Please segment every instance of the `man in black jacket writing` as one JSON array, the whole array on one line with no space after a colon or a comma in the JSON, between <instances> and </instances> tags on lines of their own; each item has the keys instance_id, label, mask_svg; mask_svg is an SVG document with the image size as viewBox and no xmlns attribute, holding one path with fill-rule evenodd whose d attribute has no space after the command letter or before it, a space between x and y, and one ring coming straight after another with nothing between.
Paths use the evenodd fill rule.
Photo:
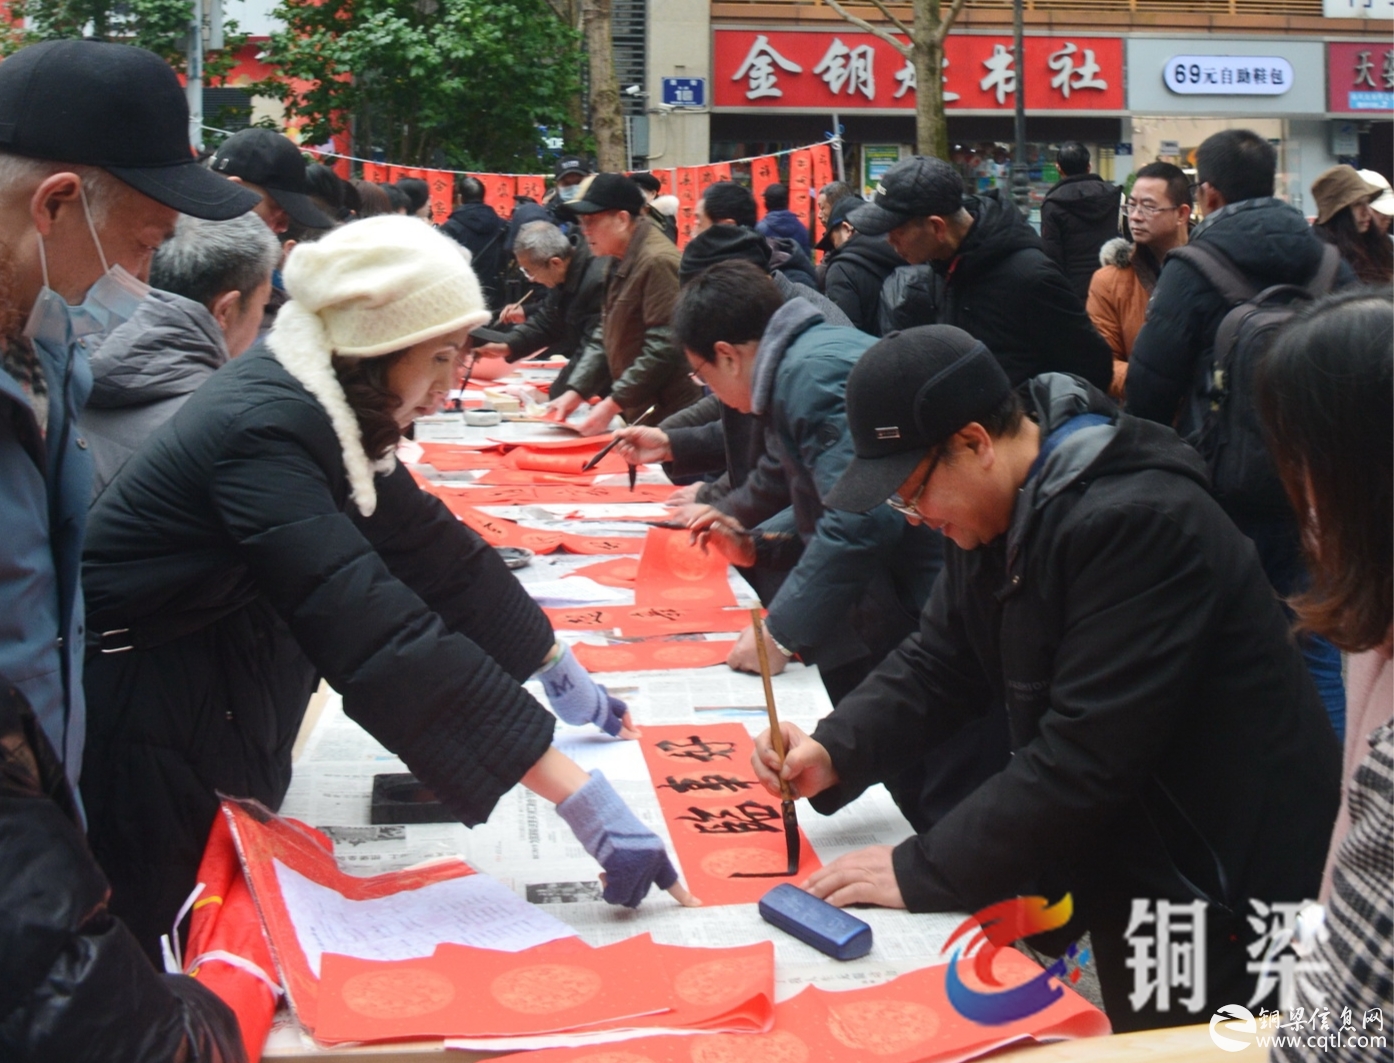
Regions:
<instances>
[{"instance_id":1,"label":"man in black jacket writing","mask_svg":"<svg viewBox=\"0 0 1394 1063\"><path fill-rule=\"evenodd\" d=\"M1106 1008L1115 1031L1200 1021L1223 1004L1273 1004L1255 989L1251 916L1316 895L1338 793L1339 749L1252 548L1209 495L1199 458L1168 429L1121 414L1101 393L1074 377L1050 373L1028 382L1024 403L986 348L953 329L909 329L868 349L847 380L848 425L857 455L825 502L859 512L888 501L909 519L941 530L953 544L916 632L808 735L785 723L785 778L822 813L832 813L874 784L937 761L942 745L968 723L996 715L1008 725L1013 755L1004 767L925 831L894 847L873 847L843 856L809 878L807 888L837 905L869 903L924 912L980 909L1021 895L1073 898L1072 936L1090 930ZM1191 912L1195 967L1170 970L1162 923L1177 909ZM756 741L756 771L778 790L768 732ZM1153 967L1137 961L1151 942Z\"/></svg>"}]
</instances>

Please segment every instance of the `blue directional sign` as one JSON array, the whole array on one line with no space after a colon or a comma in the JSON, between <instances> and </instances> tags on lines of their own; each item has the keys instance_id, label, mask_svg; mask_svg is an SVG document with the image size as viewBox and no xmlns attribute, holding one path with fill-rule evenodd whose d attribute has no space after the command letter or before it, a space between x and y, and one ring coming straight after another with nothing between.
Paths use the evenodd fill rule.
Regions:
<instances>
[{"instance_id":1,"label":"blue directional sign","mask_svg":"<svg viewBox=\"0 0 1394 1063\"><path fill-rule=\"evenodd\" d=\"M662 104L680 107L701 107L706 105L706 78L666 78L662 79Z\"/></svg>"}]
</instances>

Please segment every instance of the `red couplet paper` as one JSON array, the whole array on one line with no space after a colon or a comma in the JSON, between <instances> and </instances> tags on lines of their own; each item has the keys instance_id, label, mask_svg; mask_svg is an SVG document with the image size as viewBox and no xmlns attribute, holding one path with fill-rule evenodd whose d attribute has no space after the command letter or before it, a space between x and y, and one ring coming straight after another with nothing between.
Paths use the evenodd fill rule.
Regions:
<instances>
[{"instance_id":1,"label":"red couplet paper","mask_svg":"<svg viewBox=\"0 0 1394 1063\"><path fill-rule=\"evenodd\" d=\"M568 576L582 576L602 585L624 589L633 589L638 572L638 560L625 558L601 562L574 569Z\"/></svg>"},{"instance_id":2,"label":"red couplet paper","mask_svg":"<svg viewBox=\"0 0 1394 1063\"><path fill-rule=\"evenodd\" d=\"M297 821L274 815L254 801L223 801L221 808L228 823L265 928L270 947L290 1001L303 1025L314 1031L318 1017L319 983L301 946L278 882L273 861L277 860L309 879L354 900L368 900L473 874L473 868L459 860L439 861L429 866L368 877L353 877L340 871L334 859L332 843L325 835Z\"/></svg>"},{"instance_id":3,"label":"red couplet paper","mask_svg":"<svg viewBox=\"0 0 1394 1063\"><path fill-rule=\"evenodd\" d=\"M635 1018L670 1012L668 982L660 956L646 934L597 949L547 945L512 953L454 945L440 945L431 957L400 961L372 961L331 954L323 956L317 1039L326 1042L373 1041L421 1037L513 1036L630 1025Z\"/></svg>"},{"instance_id":4,"label":"red couplet paper","mask_svg":"<svg viewBox=\"0 0 1394 1063\"><path fill-rule=\"evenodd\" d=\"M700 195L697 167L682 167L675 169L675 193L679 201L679 210L677 219L678 245L681 249L691 237L695 223L695 211Z\"/></svg>"},{"instance_id":5,"label":"red couplet paper","mask_svg":"<svg viewBox=\"0 0 1394 1063\"><path fill-rule=\"evenodd\" d=\"M475 480L474 484L488 486L544 485L592 485L596 477L594 473L579 475L526 471L501 466L489 470Z\"/></svg>"},{"instance_id":6,"label":"red couplet paper","mask_svg":"<svg viewBox=\"0 0 1394 1063\"><path fill-rule=\"evenodd\" d=\"M732 642L689 640L647 640L619 645L598 646L586 644L575 644L573 651L578 661L590 672L638 671L710 667L726 662Z\"/></svg>"},{"instance_id":7,"label":"red couplet paper","mask_svg":"<svg viewBox=\"0 0 1394 1063\"><path fill-rule=\"evenodd\" d=\"M588 451L595 452L613 439L613 433L604 433L596 436L570 436L554 439L531 439L524 443L506 440L492 440L490 441L508 449L518 449L526 451Z\"/></svg>"},{"instance_id":8,"label":"red couplet paper","mask_svg":"<svg viewBox=\"0 0 1394 1063\"><path fill-rule=\"evenodd\" d=\"M453 207L454 175L446 171L428 170L426 172L432 210L432 220L437 224L443 224L452 212Z\"/></svg>"},{"instance_id":9,"label":"red couplet paper","mask_svg":"<svg viewBox=\"0 0 1394 1063\"><path fill-rule=\"evenodd\" d=\"M555 629L567 630L619 630L624 637L631 638L681 634L739 632L750 626L750 616L747 610L706 607L636 606L544 608Z\"/></svg>"},{"instance_id":10,"label":"red couplet paper","mask_svg":"<svg viewBox=\"0 0 1394 1063\"><path fill-rule=\"evenodd\" d=\"M452 493L441 498L452 513L479 534L489 545L521 547L540 553L551 553L561 545L563 536L559 533L539 531L526 528L513 521L488 515L462 501L457 493Z\"/></svg>"},{"instance_id":11,"label":"red couplet paper","mask_svg":"<svg viewBox=\"0 0 1394 1063\"><path fill-rule=\"evenodd\" d=\"M421 443L424 462L443 472L495 468L500 466L505 456L497 449L484 450L443 443Z\"/></svg>"},{"instance_id":12,"label":"red couplet paper","mask_svg":"<svg viewBox=\"0 0 1394 1063\"><path fill-rule=\"evenodd\" d=\"M645 726L639 742L689 890L707 905L752 904L780 882L799 882L823 865L802 831L798 872L787 877L787 852L779 798L771 796L755 778L751 763L754 742L743 725L737 723Z\"/></svg>"},{"instance_id":13,"label":"red couplet paper","mask_svg":"<svg viewBox=\"0 0 1394 1063\"><path fill-rule=\"evenodd\" d=\"M525 195L540 203L545 194L546 186L546 177L539 175L524 175L516 177L516 194Z\"/></svg>"},{"instance_id":14,"label":"red couplet paper","mask_svg":"<svg viewBox=\"0 0 1394 1063\"><path fill-rule=\"evenodd\" d=\"M776 156L764 156L752 160L750 164L751 184L751 191L756 201L759 217L763 218L766 212L763 196L765 189L770 185L778 182L778 169Z\"/></svg>"},{"instance_id":15,"label":"red couplet paper","mask_svg":"<svg viewBox=\"0 0 1394 1063\"><path fill-rule=\"evenodd\" d=\"M775 1007L774 1028L764 1034L667 1035L626 1041L606 1063L840 1063L960 1063L1016 1042L1074 1039L1106 1035L1111 1031L1105 1015L1067 987L1058 999L1038 1013L1000 1026L978 1025L959 1015L950 1004L944 989L946 965L917 970L885 984L841 992L827 992L811 987ZM1005 985L1017 985L1043 974L1040 968L1018 953L1003 949L994 971ZM544 1050L527 1054L527 1063L600 1063L594 1047ZM983 987L961 969L964 981L975 988L999 992L1002 987Z\"/></svg>"},{"instance_id":16,"label":"red couplet paper","mask_svg":"<svg viewBox=\"0 0 1394 1063\"><path fill-rule=\"evenodd\" d=\"M186 972L213 992L234 1011L250 1063L259 1061L274 1017L279 994L270 985L276 981L276 968L225 816L216 817L196 880L205 887L192 909L188 941L184 951Z\"/></svg>"},{"instance_id":17,"label":"red couplet paper","mask_svg":"<svg viewBox=\"0 0 1394 1063\"><path fill-rule=\"evenodd\" d=\"M809 149L801 149L791 153L789 157L789 210L802 220L808 216L810 200L810 187L812 183L812 161Z\"/></svg>"},{"instance_id":18,"label":"red couplet paper","mask_svg":"<svg viewBox=\"0 0 1394 1063\"><path fill-rule=\"evenodd\" d=\"M638 484L632 494L626 486L612 485L592 485L569 483L445 486L442 490L458 492L473 505L577 504L660 503L672 495L673 486L665 484ZM618 519L614 517L605 517L606 521Z\"/></svg>"},{"instance_id":19,"label":"red couplet paper","mask_svg":"<svg viewBox=\"0 0 1394 1063\"><path fill-rule=\"evenodd\" d=\"M363 162L363 179L374 184L381 184L388 183L389 169L386 165L369 162Z\"/></svg>"},{"instance_id":20,"label":"red couplet paper","mask_svg":"<svg viewBox=\"0 0 1394 1063\"><path fill-rule=\"evenodd\" d=\"M655 945L667 974L670 986L669 999L672 1011L668 1014L645 1017L632 1025L758 1033L771 1029L774 1021L774 942L765 941L752 945L733 948L713 948Z\"/></svg>"},{"instance_id":21,"label":"red couplet paper","mask_svg":"<svg viewBox=\"0 0 1394 1063\"><path fill-rule=\"evenodd\" d=\"M536 450L520 447L509 452L504 458L503 465L523 471L562 474L570 476L591 474L595 475L625 473L629 470L630 465L613 452L605 456L594 466L589 469L582 469L594 454L585 452Z\"/></svg>"},{"instance_id":22,"label":"red couplet paper","mask_svg":"<svg viewBox=\"0 0 1394 1063\"><path fill-rule=\"evenodd\" d=\"M658 606L679 605L736 606L736 600L728 579L728 563L716 550L705 552L690 542L689 533L684 529L650 528L641 554L636 582L636 604Z\"/></svg>"},{"instance_id":23,"label":"red couplet paper","mask_svg":"<svg viewBox=\"0 0 1394 1063\"><path fill-rule=\"evenodd\" d=\"M583 555L600 554L633 554L641 549L644 540L637 537L617 536L586 536L573 533L561 533L561 546L569 552Z\"/></svg>"}]
</instances>

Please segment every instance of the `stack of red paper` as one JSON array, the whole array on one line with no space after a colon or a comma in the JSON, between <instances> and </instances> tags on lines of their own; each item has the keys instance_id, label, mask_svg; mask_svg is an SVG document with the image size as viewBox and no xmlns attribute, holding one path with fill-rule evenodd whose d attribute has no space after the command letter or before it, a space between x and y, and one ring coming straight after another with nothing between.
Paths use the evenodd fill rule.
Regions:
<instances>
[{"instance_id":1,"label":"stack of red paper","mask_svg":"<svg viewBox=\"0 0 1394 1063\"><path fill-rule=\"evenodd\" d=\"M564 1044L578 1033L591 1041L626 1038L638 1030L698 1030L753 1034L769 1030L774 1019L773 945L767 942L736 949L707 949L657 945L646 934L596 949L572 938L513 953L441 944L430 957L385 963L329 954L323 956L316 1039L329 1043L435 1037L455 1038L458 1046L504 1049Z\"/></svg>"}]
</instances>

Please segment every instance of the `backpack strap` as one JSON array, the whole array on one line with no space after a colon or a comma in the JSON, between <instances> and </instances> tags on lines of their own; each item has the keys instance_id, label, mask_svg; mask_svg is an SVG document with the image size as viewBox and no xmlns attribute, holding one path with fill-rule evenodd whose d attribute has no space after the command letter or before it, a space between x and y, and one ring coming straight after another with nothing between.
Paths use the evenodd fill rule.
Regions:
<instances>
[{"instance_id":1,"label":"backpack strap","mask_svg":"<svg viewBox=\"0 0 1394 1063\"><path fill-rule=\"evenodd\" d=\"M1206 243L1191 243L1173 249L1167 254L1166 261L1178 259L1186 262L1214 287L1231 306L1248 301L1258 294L1258 290L1227 255Z\"/></svg>"},{"instance_id":2,"label":"backpack strap","mask_svg":"<svg viewBox=\"0 0 1394 1063\"><path fill-rule=\"evenodd\" d=\"M1323 253L1321 261L1308 287L1309 292L1314 299L1322 297L1330 291L1334 283L1341 262L1341 258L1338 248L1332 244L1323 244Z\"/></svg>"}]
</instances>

